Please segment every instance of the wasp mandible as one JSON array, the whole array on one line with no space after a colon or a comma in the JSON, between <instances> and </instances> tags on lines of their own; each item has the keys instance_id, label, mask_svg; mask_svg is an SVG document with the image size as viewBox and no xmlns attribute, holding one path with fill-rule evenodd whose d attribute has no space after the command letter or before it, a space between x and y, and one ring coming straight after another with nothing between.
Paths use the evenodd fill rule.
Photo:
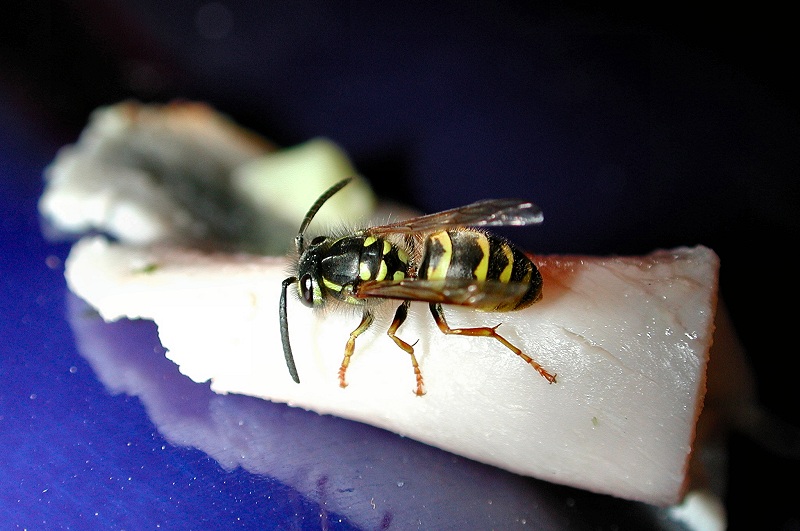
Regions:
<instances>
[{"instance_id":1,"label":"wasp mandible","mask_svg":"<svg viewBox=\"0 0 800 531\"><path fill-rule=\"evenodd\" d=\"M362 321L350 334L338 374L340 387L346 387L346 372L351 360L357 338L374 322L373 305L384 298L402 300L386 333L400 348L409 354L416 379L416 395L425 394L423 377L412 346L397 336L396 332L405 321L411 301L427 301L437 327L445 334L492 337L523 359L551 384L557 381L555 376L495 331L499 327L450 328L444 316L442 304L466 306L482 311L512 311L527 307L541 299L543 280L538 268L521 250L504 238L481 229L490 226L517 226L539 224L544 220L541 210L533 203L512 199L496 199L484 200L461 207L388 224L371 227L341 236L318 236L306 242L304 237L307 227L323 204L351 181L353 177L340 181L323 193L311 207L302 222L295 243L298 258L295 275L283 280L279 308L279 318L282 344L288 369L295 382L299 383L289 338L286 298L288 286L295 284L300 300L308 307L321 307L330 299L362 307Z\"/></svg>"}]
</instances>

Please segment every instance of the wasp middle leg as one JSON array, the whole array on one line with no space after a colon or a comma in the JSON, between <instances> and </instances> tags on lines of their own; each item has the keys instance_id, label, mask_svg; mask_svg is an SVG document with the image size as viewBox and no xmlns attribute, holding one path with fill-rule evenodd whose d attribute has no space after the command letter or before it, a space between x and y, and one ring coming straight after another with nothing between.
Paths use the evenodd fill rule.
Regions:
<instances>
[{"instance_id":1,"label":"wasp middle leg","mask_svg":"<svg viewBox=\"0 0 800 531\"><path fill-rule=\"evenodd\" d=\"M398 329L407 318L408 309L410 305L410 301L406 300L397 309L394 318L387 332L387 334L399 347L410 355L416 379L416 388L415 392L417 396L421 396L425 394L423 379L421 373L418 363L414 354L414 350L413 346L404 341L395 335Z\"/></svg>"},{"instance_id":2,"label":"wasp middle leg","mask_svg":"<svg viewBox=\"0 0 800 531\"><path fill-rule=\"evenodd\" d=\"M496 339L528 363L542 376L551 383L556 383L556 375L550 373L546 370L537 362L496 332L496 330L499 324L494 327L458 328L454 329L450 328L445 319L441 304L435 303L430 303L430 310L437 325L443 333L459 335L492 337Z\"/></svg>"}]
</instances>

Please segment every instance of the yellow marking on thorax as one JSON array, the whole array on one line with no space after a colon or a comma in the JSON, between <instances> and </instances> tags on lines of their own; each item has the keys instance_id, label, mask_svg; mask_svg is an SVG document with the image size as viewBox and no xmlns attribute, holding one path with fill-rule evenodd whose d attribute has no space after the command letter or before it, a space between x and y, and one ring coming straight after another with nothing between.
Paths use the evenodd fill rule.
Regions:
<instances>
[{"instance_id":1,"label":"yellow marking on thorax","mask_svg":"<svg viewBox=\"0 0 800 531\"><path fill-rule=\"evenodd\" d=\"M374 236L367 236L364 240L363 245L364 247L368 247L377 241L377 238Z\"/></svg>"},{"instance_id":2,"label":"yellow marking on thorax","mask_svg":"<svg viewBox=\"0 0 800 531\"><path fill-rule=\"evenodd\" d=\"M397 249L397 254L400 261L405 264L408 265L409 261L409 257L405 250L399 247Z\"/></svg>"},{"instance_id":3,"label":"yellow marking on thorax","mask_svg":"<svg viewBox=\"0 0 800 531\"><path fill-rule=\"evenodd\" d=\"M388 269L385 260L381 260L380 264L379 269L375 278L375 280L379 281L384 280L387 274Z\"/></svg>"},{"instance_id":4,"label":"yellow marking on thorax","mask_svg":"<svg viewBox=\"0 0 800 531\"><path fill-rule=\"evenodd\" d=\"M371 273L367 264L363 262L359 263L359 278L365 281L371 279ZM382 264L385 269L385 264L382 263Z\"/></svg>"},{"instance_id":5,"label":"yellow marking on thorax","mask_svg":"<svg viewBox=\"0 0 800 531\"><path fill-rule=\"evenodd\" d=\"M441 254L438 254L430 260L427 272L427 278L431 280L445 279L450 266L452 255L452 243L450 238L446 231L442 231L429 236L431 241L437 243L441 246Z\"/></svg>"}]
</instances>

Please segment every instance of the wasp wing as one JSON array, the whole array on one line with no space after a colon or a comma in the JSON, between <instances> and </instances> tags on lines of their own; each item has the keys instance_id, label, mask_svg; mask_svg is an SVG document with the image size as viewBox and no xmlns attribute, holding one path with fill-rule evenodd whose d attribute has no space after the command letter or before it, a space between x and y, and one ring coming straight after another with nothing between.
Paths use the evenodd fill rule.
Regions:
<instances>
[{"instance_id":1,"label":"wasp wing","mask_svg":"<svg viewBox=\"0 0 800 531\"><path fill-rule=\"evenodd\" d=\"M377 235L391 233L398 233L405 234L430 231L453 227L466 226L478 227L489 226L517 226L537 224L543 222L543 214L540 208L533 203L514 199L490 199L480 201L464 206L375 227L371 227L367 232Z\"/></svg>"},{"instance_id":2,"label":"wasp wing","mask_svg":"<svg viewBox=\"0 0 800 531\"><path fill-rule=\"evenodd\" d=\"M398 299L457 305L477 308L490 311L507 305L508 301L520 297L525 294L529 287L528 283L504 282L491 280L481 281L466 279L441 279L437 280L417 279L406 279L398 281L366 281L359 284L355 295L360 298L381 298Z\"/></svg>"}]
</instances>

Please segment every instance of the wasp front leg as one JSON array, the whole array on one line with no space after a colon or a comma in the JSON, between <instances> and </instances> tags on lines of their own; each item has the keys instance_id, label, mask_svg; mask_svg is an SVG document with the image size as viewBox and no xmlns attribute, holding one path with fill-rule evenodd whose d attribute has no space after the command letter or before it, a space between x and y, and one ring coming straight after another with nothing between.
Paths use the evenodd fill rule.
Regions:
<instances>
[{"instance_id":1,"label":"wasp front leg","mask_svg":"<svg viewBox=\"0 0 800 531\"><path fill-rule=\"evenodd\" d=\"M353 354L356 338L369 328L375 318L370 311L364 310L361 321L357 328L351 332L345 348L345 353L339 372L339 384L341 388L345 388L347 385L345 377L346 371L349 365L352 354Z\"/></svg>"},{"instance_id":2,"label":"wasp front leg","mask_svg":"<svg viewBox=\"0 0 800 531\"><path fill-rule=\"evenodd\" d=\"M441 305L437 303L430 303L430 310L437 325L443 333L460 335L493 337L519 356L529 364L543 377L551 383L556 383L556 375L550 373L546 370L537 362L496 332L496 328L500 326L499 324L494 327L461 328L451 329L445 319Z\"/></svg>"},{"instance_id":3,"label":"wasp front leg","mask_svg":"<svg viewBox=\"0 0 800 531\"><path fill-rule=\"evenodd\" d=\"M414 354L414 350L413 346L407 343L395 335L398 329L407 317L410 301L406 300L397 308L394 318L387 332L387 333L399 347L410 355L412 364L416 379L416 388L415 392L417 396L421 396L425 394L423 379L421 373L418 363Z\"/></svg>"}]
</instances>

